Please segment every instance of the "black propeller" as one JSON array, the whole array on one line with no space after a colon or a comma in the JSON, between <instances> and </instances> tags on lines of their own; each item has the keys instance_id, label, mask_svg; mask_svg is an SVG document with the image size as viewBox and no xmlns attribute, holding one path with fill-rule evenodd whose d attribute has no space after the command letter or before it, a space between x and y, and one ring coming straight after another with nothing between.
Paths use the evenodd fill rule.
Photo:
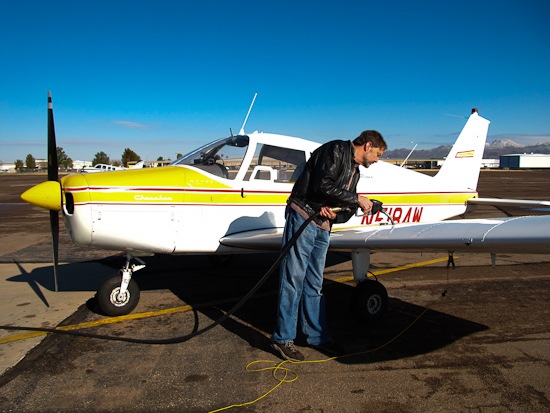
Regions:
<instances>
[{"instance_id":1,"label":"black propeller","mask_svg":"<svg viewBox=\"0 0 550 413\"><path fill-rule=\"evenodd\" d=\"M48 92L48 181L59 181L58 165L57 150L55 132L51 92ZM59 238L59 216L57 211L50 211L50 225L52 237L54 273L54 281L55 291L58 291L58 260Z\"/></svg>"}]
</instances>

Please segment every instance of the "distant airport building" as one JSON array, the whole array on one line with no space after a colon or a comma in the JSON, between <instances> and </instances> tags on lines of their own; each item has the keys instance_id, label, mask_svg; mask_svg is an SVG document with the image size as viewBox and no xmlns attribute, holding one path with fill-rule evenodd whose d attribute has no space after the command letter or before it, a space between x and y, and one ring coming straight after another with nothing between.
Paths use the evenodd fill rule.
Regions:
<instances>
[{"instance_id":1,"label":"distant airport building","mask_svg":"<svg viewBox=\"0 0 550 413\"><path fill-rule=\"evenodd\" d=\"M402 166L409 169L435 169L439 168L443 164L444 160L432 159L407 159L409 160L401 159L383 159L384 162L390 163L398 166Z\"/></svg>"},{"instance_id":2,"label":"distant airport building","mask_svg":"<svg viewBox=\"0 0 550 413\"><path fill-rule=\"evenodd\" d=\"M444 163L446 159L412 159L408 159L405 163L405 159L384 159L385 162L393 164L398 166L402 166L411 169L439 169ZM499 159L483 159L481 162L481 169L494 169L499 168Z\"/></svg>"},{"instance_id":3,"label":"distant airport building","mask_svg":"<svg viewBox=\"0 0 550 413\"><path fill-rule=\"evenodd\" d=\"M5 163L1 162L3 163L0 163L0 172L15 172L15 163L11 162Z\"/></svg>"},{"instance_id":4,"label":"distant airport building","mask_svg":"<svg viewBox=\"0 0 550 413\"><path fill-rule=\"evenodd\" d=\"M80 170L85 167L89 167L93 166L91 161L86 161L77 160L73 161L73 169L78 170Z\"/></svg>"},{"instance_id":5,"label":"distant airport building","mask_svg":"<svg viewBox=\"0 0 550 413\"><path fill-rule=\"evenodd\" d=\"M144 161L145 165L144 167L164 167L171 163L173 161L169 160L158 160L154 161ZM128 161L127 164L128 168L132 168L140 161Z\"/></svg>"},{"instance_id":6,"label":"distant airport building","mask_svg":"<svg viewBox=\"0 0 550 413\"><path fill-rule=\"evenodd\" d=\"M481 168L486 169L495 169L499 168L500 164L500 160L498 159L482 159Z\"/></svg>"},{"instance_id":7,"label":"distant airport building","mask_svg":"<svg viewBox=\"0 0 550 413\"><path fill-rule=\"evenodd\" d=\"M545 169L550 168L550 154L511 154L507 155L500 155L500 169Z\"/></svg>"}]
</instances>

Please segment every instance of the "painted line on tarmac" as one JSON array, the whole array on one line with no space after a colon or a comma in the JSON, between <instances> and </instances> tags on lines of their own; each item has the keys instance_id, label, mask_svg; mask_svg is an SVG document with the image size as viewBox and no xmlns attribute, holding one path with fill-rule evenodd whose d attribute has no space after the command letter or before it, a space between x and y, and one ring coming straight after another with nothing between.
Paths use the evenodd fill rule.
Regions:
<instances>
[{"instance_id":1,"label":"painted line on tarmac","mask_svg":"<svg viewBox=\"0 0 550 413\"><path fill-rule=\"evenodd\" d=\"M71 325L54 327L57 330L65 330L63 331L84 329L128 321L149 318L164 315L190 311L206 307L212 307L223 304L239 301L243 297L235 297L198 304L193 306L187 305L152 311L131 314L115 317L108 317L98 320L90 321ZM52 333L37 331L13 335L0 338L0 344L4 344L46 335ZM259 298L275 293L273 292L254 295L252 298Z\"/></svg>"},{"instance_id":2,"label":"painted line on tarmac","mask_svg":"<svg viewBox=\"0 0 550 413\"><path fill-rule=\"evenodd\" d=\"M403 266L386 269L372 272L374 276L378 276L390 273L402 271L409 269L425 266L441 262L448 261L448 257L444 257L446 258L441 258L425 261L403 265ZM344 283L355 280L353 276L348 276L347 277L343 277L333 280L337 282ZM368 277L372 279L373 275L369 274ZM455 259L459 256L454 256Z\"/></svg>"},{"instance_id":3,"label":"painted line on tarmac","mask_svg":"<svg viewBox=\"0 0 550 413\"><path fill-rule=\"evenodd\" d=\"M65 326L59 326L54 329L59 330L79 330L127 321L147 318L183 312L187 312L196 309L230 303L239 301L242 297L231 298L204 303L198 304L194 306L187 305L158 310L131 314L115 317L109 317L98 320L91 321ZM449 260L446 257L437 259L408 264L398 267L372 272L376 276L424 266ZM36 331L38 332L28 332L0 338L0 344L4 344L46 335L52 333ZM346 283L354 280L353 275L332 280L341 283ZM269 292L255 295L251 298L258 298L268 296L277 292Z\"/></svg>"}]
</instances>

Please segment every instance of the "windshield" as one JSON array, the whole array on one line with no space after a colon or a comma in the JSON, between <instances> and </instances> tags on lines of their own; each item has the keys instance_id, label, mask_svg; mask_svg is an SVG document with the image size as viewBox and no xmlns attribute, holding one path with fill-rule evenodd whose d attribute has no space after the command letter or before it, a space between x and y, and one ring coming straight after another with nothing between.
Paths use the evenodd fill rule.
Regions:
<instances>
[{"instance_id":1,"label":"windshield","mask_svg":"<svg viewBox=\"0 0 550 413\"><path fill-rule=\"evenodd\" d=\"M230 179L234 178L241 164L249 144L249 140L248 136L239 135L226 138L220 139L195 150L184 156L170 163L170 166L179 165L190 165L222 177Z\"/></svg>"}]
</instances>

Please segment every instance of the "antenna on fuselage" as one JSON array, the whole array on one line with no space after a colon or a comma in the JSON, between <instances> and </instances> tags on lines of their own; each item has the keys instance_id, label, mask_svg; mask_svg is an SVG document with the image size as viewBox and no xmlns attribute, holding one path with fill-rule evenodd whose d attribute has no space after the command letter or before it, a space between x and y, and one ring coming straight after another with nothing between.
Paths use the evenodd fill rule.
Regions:
<instances>
[{"instance_id":1,"label":"antenna on fuselage","mask_svg":"<svg viewBox=\"0 0 550 413\"><path fill-rule=\"evenodd\" d=\"M245 131L244 129L247 122L248 118L253 106L258 93L256 92L254 96L251 104L242 126L239 132L239 135L245 135Z\"/></svg>"},{"instance_id":2,"label":"antenna on fuselage","mask_svg":"<svg viewBox=\"0 0 550 413\"><path fill-rule=\"evenodd\" d=\"M405 165L409 158L412 154L418 145L419 144L415 144L415 145L405 159L400 166L401 167L403 167Z\"/></svg>"}]
</instances>

